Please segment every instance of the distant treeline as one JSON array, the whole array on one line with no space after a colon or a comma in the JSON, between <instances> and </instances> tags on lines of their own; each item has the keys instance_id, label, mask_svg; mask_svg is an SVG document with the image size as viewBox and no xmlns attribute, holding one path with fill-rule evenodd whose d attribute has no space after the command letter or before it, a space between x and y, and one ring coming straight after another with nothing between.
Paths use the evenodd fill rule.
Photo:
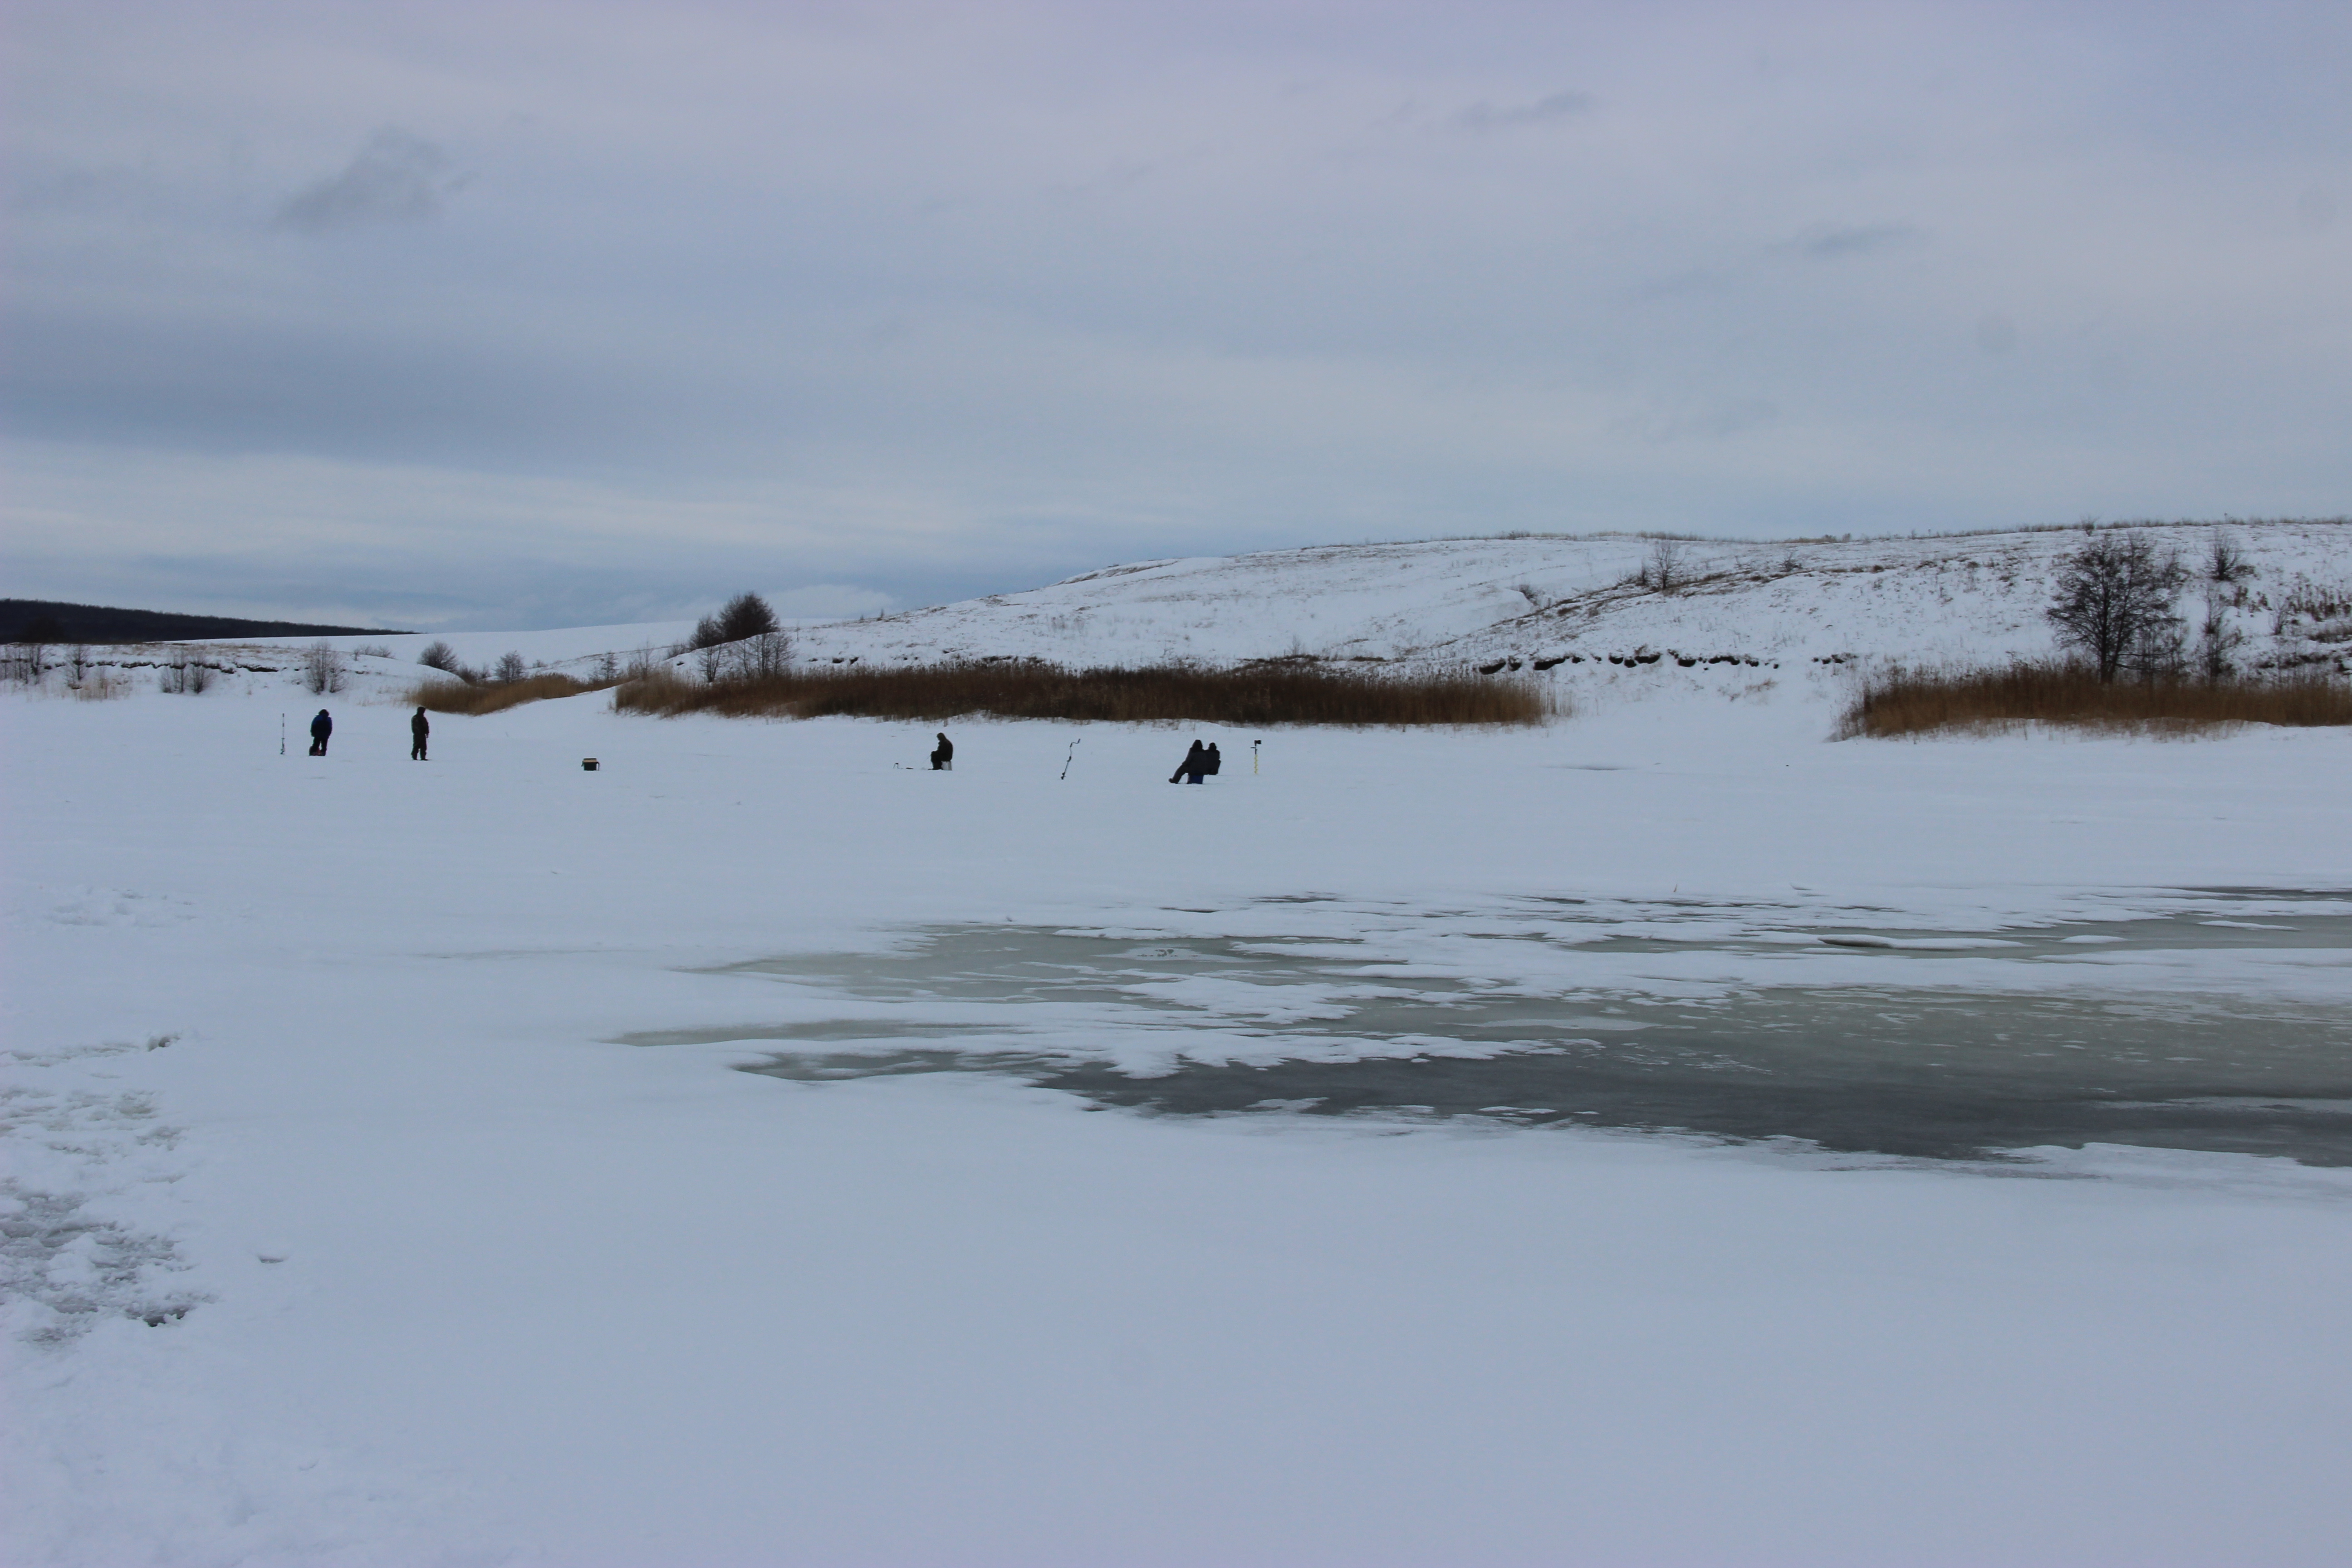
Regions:
<instances>
[{"instance_id":1,"label":"distant treeline","mask_svg":"<svg viewBox=\"0 0 2352 1568\"><path fill-rule=\"evenodd\" d=\"M289 623L11 598L0 600L0 643L115 644L236 637L404 635L382 629Z\"/></svg>"}]
</instances>

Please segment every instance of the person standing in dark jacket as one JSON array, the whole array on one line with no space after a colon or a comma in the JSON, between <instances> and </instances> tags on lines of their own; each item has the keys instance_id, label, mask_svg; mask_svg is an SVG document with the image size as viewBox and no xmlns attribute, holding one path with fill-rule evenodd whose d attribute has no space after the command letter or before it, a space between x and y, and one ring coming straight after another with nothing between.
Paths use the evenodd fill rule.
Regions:
<instances>
[{"instance_id":1,"label":"person standing in dark jacket","mask_svg":"<svg viewBox=\"0 0 2352 1568\"><path fill-rule=\"evenodd\" d=\"M419 706L411 720L412 743L412 760L426 760L429 723L425 707Z\"/></svg>"},{"instance_id":2,"label":"person standing in dark jacket","mask_svg":"<svg viewBox=\"0 0 2352 1568\"><path fill-rule=\"evenodd\" d=\"M954 747L943 731L937 733L938 745L930 754L932 771L950 771Z\"/></svg>"},{"instance_id":3,"label":"person standing in dark jacket","mask_svg":"<svg viewBox=\"0 0 2352 1568\"><path fill-rule=\"evenodd\" d=\"M310 754L313 756L323 756L327 754L329 739L332 729L332 721L329 711L322 707L311 721L310 731L312 740Z\"/></svg>"}]
</instances>

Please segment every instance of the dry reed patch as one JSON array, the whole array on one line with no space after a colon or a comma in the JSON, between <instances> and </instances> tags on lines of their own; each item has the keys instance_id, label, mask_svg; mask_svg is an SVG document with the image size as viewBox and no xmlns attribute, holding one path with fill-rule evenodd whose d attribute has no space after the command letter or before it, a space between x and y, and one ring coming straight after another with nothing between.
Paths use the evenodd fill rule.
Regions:
<instances>
[{"instance_id":1,"label":"dry reed patch","mask_svg":"<svg viewBox=\"0 0 2352 1568\"><path fill-rule=\"evenodd\" d=\"M543 673L516 680L476 685L454 680L425 680L412 688L406 698L407 703L438 712L481 716L532 701L570 697L607 689L615 681L585 681L562 673Z\"/></svg>"},{"instance_id":2,"label":"dry reed patch","mask_svg":"<svg viewBox=\"0 0 2352 1568\"><path fill-rule=\"evenodd\" d=\"M959 662L892 668L803 667L769 675L698 683L662 669L623 684L615 693L615 710L668 716L700 711L740 717L812 718L836 715L935 722L965 716L1138 723L1195 722L1234 725L1441 726L1541 724L1556 707L1540 684L1454 673L1393 675L1283 663L1218 669L1184 666L1073 668L1039 662Z\"/></svg>"},{"instance_id":3,"label":"dry reed patch","mask_svg":"<svg viewBox=\"0 0 2352 1568\"><path fill-rule=\"evenodd\" d=\"M2092 668L2070 663L2021 660L2007 666L1932 670L1897 668L1871 677L1842 717L1836 738L1886 738L1948 731L1987 731L2042 723L2081 728L2180 733L2251 723L2298 726L2352 724L2352 685L2318 672L2299 672L2269 679L2233 677L2212 680L2187 678L2102 681Z\"/></svg>"}]
</instances>

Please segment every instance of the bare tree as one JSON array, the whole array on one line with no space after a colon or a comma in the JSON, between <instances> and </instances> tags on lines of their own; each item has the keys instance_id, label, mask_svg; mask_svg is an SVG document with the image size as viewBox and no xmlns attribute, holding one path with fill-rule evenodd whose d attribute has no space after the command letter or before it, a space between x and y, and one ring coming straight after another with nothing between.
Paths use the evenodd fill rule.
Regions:
<instances>
[{"instance_id":1,"label":"bare tree","mask_svg":"<svg viewBox=\"0 0 2352 1568\"><path fill-rule=\"evenodd\" d=\"M777 631L780 626L770 605L758 595L745 591L729 601L719 612L700 620L684 651L698 651Z\"/></svg>"},{"instance_id":2,"label":"bare tree","mask_svg":"<svg viewBox=\"0 0 2352 1568\"><path fill-rule=\"evenodd\" d=\"M1660 593L1673 593L1684 585L1688 574L1682 545L1675 540L1661 538L1651 541L1646 556L1645 568L1652 585Z\"/></svg>"},{"instance_id":3,"label":"bare tree","mask_svg":"<svg viewBox=\"0 0 2352 1568\"><path fill-rule=\"evenodd\" d=\"M1626 584L1671 594L1685 584L1688 577L1681 542L1666 538L1653 538L1641 561L1622 581Z\"/></svg>"},{"instance_id":4,"label":"bare tree","mask_svg":"<svg viewBox=\"0 0 2352 1568\"><path fill-rule=\"evenodd\" d=\"M2095 535L2061 563L2047 614L2061 646L2079 652L2091 661L2102 681L2112 681L2126 665L2147 674L2161 673L2168 664L2176 668L2182 656L2182 626L2175 605L2187 574L2176 553L2159 554L2145 537L2111 531Z\"/></svg>"},{"instance_id":5,"label":"bare tree","mask_svg":"<svg viewBox=\"0 0 2352 1568\"><path fill-rule=\"evenodd\" d=\"M12 647L7 658L9 679L31 685L41 684L47 668L47 645L37 636L26 635Z\"/></svg>"},{"instance_id":6,"label":"bare tree","mask_svg":"<svg viewBox=\"0 0 2352 1568\"><path fill-rule=\"evenodd\" d=\"M699 649L696 657L706 682L740 682L781 674L788 665L791 647L787 635L773 630Z\"/></svg>"},{"instance_id":7,"label":"bare tree","mask_svg":"<svg viewBox=\"0 0 2352 1568\"><path fill-rule=\"evenodd\" d=\"M479 684L485 678L485 671L464 665L447 641L436 639L425 647L418 655L418 663L422 666L439 670L468 684Z\"/></svg>"},{"instance_id":8,"label":"bare tree","mask_svg":"<svg viewBox=\"0 0 2352 1568\"><path fill-rule=\"evenodd\" d=\"M304 650L301 668L305 686L311 693L320 695L341 691L345 683L346 667L342 657L329 641L320 638Z\"/></svg>"},{"instance_id":9,"label":"bare tree","mask_svg":"<svg viewBox=\"0 0 2352 1568\"><path fill-rule=\"evenodd\" d=\"M523 656L518 651L510 651L499 657L490 678L499 684L510 684L524 679L528 672L528 667Z\"/></svg>"},{"instance_id":10,"label":"bare tree","mask_svg":"<svg viewBox=\"0 0 2352 1568\"><path fill-rule=\"evenodd\" d=\"M718 619L722 640L733 642L778 631L778 622L770 605L759 595L746 592L737 595L723 607Z\"/></svg>"},{"instance_id":11,"label":"bare tree","mask_svg":"<svg viewBox=\"0 0 2352 1568\"><path fill-rule=\"evenodd\" d=\"M733 645L733 673L737 678L749 679L782 674L789 662L791 645L788 636L781 631L768 630L754 635Z\"/></svg>"}]
</instances>

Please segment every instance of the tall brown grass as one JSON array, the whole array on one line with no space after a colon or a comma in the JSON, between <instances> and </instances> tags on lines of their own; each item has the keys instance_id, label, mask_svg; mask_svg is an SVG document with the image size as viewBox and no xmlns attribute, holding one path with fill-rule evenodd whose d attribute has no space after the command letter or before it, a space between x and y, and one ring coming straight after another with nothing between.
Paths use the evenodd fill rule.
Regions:
<instances>
[{"instance_id":1,"label":"tall brown grass","mask_svg":"<svg viewBox=\"0 0 2352 1568\"><path fill-rule=\"evenodd\" d=\"M2068 662L2020 660L2005 666L1948 669L1895 668L1872 677L1842 716L1837 738L1906 736L1938 732L2001 731L2036 723L2105 730L2185 732L2252 723L2300 726L2352 724L2352 684L2318 671L2299 671L2271 678L2229 677L2210 681L2189 677L2101 681L2094 668Z\"/></svg>"},{"instance_id":2,"label":"tall brown grass","mask_svg":"<svg viewBox=\"0 0 2352 1568\"><path fill-rule=\"evenodd\" d=\"M615 710L667 716L702 711L745 717L851 716L934 721L966 716L1145 723L1188 721L1244 725L1391 726L1541 724L1554 707L1540 685L1463 673L1391 675L1284 662L1224 668L1171 666L1074 668L1039 662L956 662L897 668L803 667L762 677L698 683L662 668L620 686L614 696Z\"/></svg>"},{"instance_id":3,"label":"tall brown grass","mask_svg":"<svg viewBox=\"0 0 2352 1568\"><path fill-rule=\"evenodd\" d=\"M428 679L416 684L407 694L406 702L438 712L481 716L532 701L570 697L604 689L615 684L613 680L585 681L565 674L548 672L511 681L470 684L457 680Z\"/></svg>"}]
</instances>

